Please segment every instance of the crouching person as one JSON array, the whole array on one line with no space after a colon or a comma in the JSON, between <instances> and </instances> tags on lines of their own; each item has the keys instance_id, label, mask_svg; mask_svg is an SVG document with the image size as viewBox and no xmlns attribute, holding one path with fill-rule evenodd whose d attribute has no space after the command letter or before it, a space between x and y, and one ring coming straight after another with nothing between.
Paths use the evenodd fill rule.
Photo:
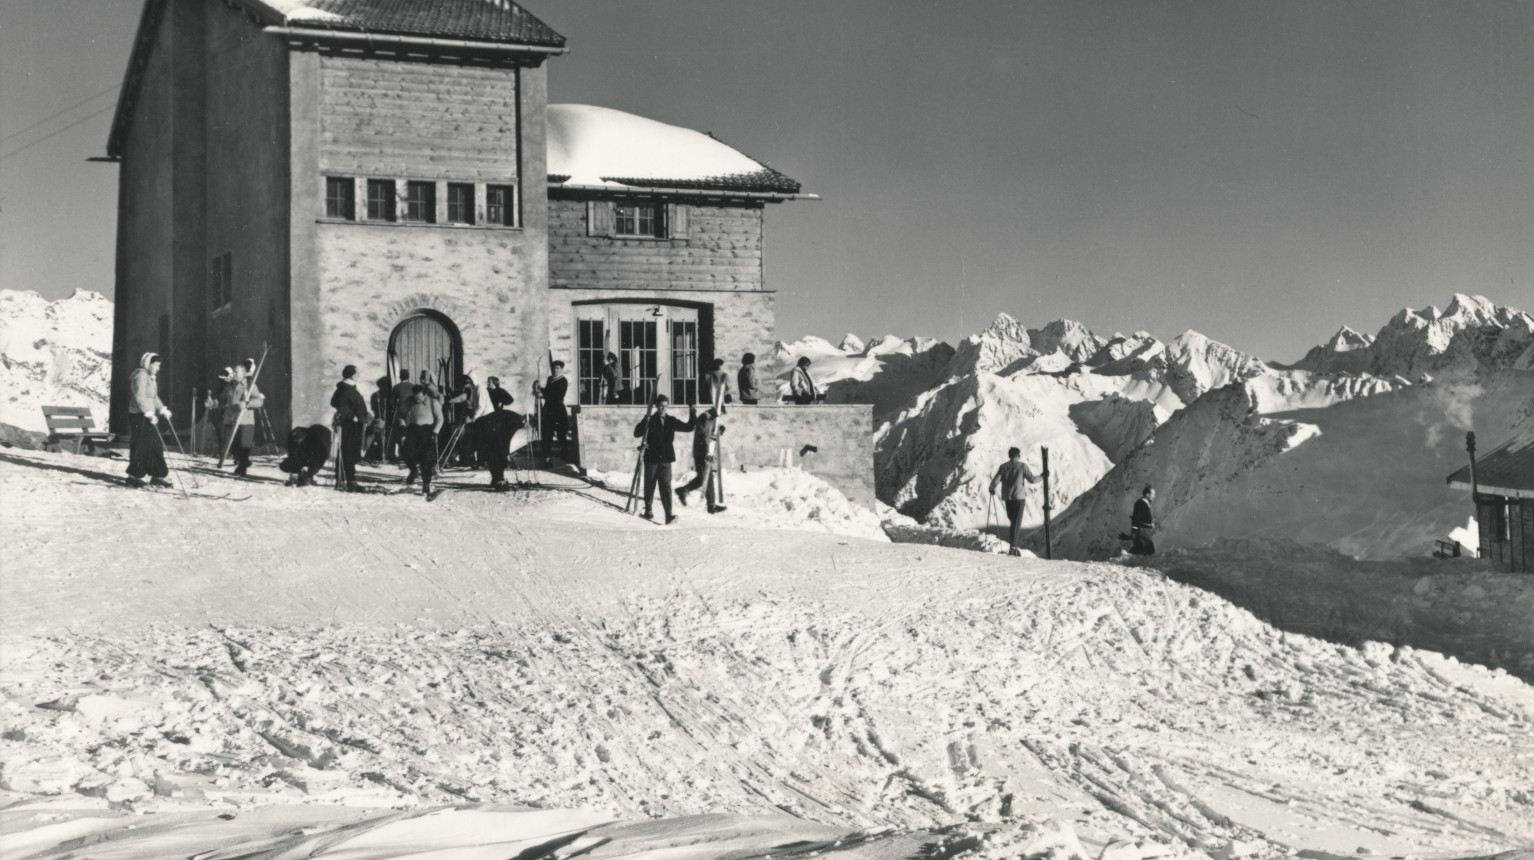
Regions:
<instances>
[{"instance_id":1,"label":"crouching person","mask_svg":"<svg viewBox=\"0 0 1534 860\"><path fill-rule=\"evenodd\" d=\"M431 486L438 459L437 438L444 424L443 412L439 401L429 385L416 384L409 395L401 400L399 423L403 426L402 455L409 469L405 483L408 488L419 474L422 481L423 496L428 502L434 498Z\"/></svg>"},{"instance_id":2,"label":"crouching person","mask_svg":"<svg viewBox=\"0 0 1534 860\"><path fill-rule=\"evenodd\" d=\"M487 463L490 473L491 487L496 490L507 490L509 486L505 479L505 473L509 458L510 443L515 433L524 426L525 420L522 415L511 410L497 409L476 418L466 429L465 449L473 454L476 460Z\"/></svg>"},{"instance_id":3,"label":"crouching person","mask_svg":"<svg viewBox=\"0 0 1534 860\"><path fill-rule=\"evenodd\" d=\"M286 481L287 486L308 486L313 484L315 477L329 459L333 438L331 428L316 424L305 427L293 427L287 437L287 455L279 465L281 471L293 476Z\"/></svg>"}]
</instances>

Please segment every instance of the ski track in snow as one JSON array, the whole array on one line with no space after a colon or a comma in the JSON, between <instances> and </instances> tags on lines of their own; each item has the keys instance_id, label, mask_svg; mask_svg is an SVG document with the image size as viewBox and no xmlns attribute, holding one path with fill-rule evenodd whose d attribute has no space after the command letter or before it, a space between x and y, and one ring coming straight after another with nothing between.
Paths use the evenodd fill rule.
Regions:
<instances>
[{"instance_id":1,"label":"ski track in snow","mask_svg":"<svg viewBox=\"0 0 1534 860\"><path fill-rule=\"evenodd\" d=\"M957 825L1015 829L1043 814L1068 823L1095 849L1124 836L1223 855L1304 849L1403 856L1487 853L1534 841L1534 691L1516 679L1424 652L1373 644L1357 650L1278 631L1217 597L1146 570L1107 564L1050 563L812 533L774 533L686 510L678 526L661 529L593 502L600 489L500 495L451 489L439 502L249 484L252 502L184 502L174 495L110 489L86 473L120 471L121 462L61 455L0 458L5 566L0 755L4 830L149 810L162 814L327 803L412 809L467 802L590 809L615 818L780 814L837 828L938 833ZM938 856L1005 854L1004 845L951 836Z\"/></svg>"}]
</instances>

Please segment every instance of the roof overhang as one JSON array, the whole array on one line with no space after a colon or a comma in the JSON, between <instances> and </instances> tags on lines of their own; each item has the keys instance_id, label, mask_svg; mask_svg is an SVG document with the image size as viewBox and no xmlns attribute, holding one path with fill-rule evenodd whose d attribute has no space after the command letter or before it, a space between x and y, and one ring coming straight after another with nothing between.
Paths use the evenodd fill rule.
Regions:
<instances>
[{"instance_id":1,"label":"roof overhang","mask_svg":"<svg viewBox=\"0 0 1534 860\"><path fill-rule=\"evenodd\" d=\"M794 193L782 192L736 191L725 189L706 189L650 186L590 185L577 185L565 183L549 183L549 191L571 191L602 195L687 197L703 199L735 199L758 200L769 202L781 202L795 200L823 200L818 194L803 192Z\"/></svg>"},{"instance_id":2,"label":"roof overhang","mask_svg":"<svg viewBox=\"0 0 1534 860\"><path fill-rule=\"evenodd\" d=\"M1495 486L1479 483L1473 487L1469 482L1451 480L1447 482L1450 488L1476 492L1480 495L1491 495L1524 499L1534 499L1534 489L1521 489Z\"/></svg>"},{"instance_id":3,"label":"roof overhang","mask_svg":"<svg viewBox=\"0 0 1534 860\"><path fill-rule=\"evenodd\" d=\"M569 49L563 46L552 46L472 40L460 40L431 37L398 35L336 29L275 25L263 27L263 33L284 37L294 46L333 44L339 43L376 50L383 45L408 52L414 51L441 54L455 51L482 54L535 56L540 58L565 54Z\"/></svg>"}]
</instances>

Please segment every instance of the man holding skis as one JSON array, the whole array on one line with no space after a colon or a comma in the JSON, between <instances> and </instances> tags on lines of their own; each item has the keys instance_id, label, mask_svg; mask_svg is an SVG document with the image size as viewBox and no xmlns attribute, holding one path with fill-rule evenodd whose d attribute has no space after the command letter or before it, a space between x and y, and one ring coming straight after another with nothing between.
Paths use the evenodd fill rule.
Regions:
<instances>
[{"instance_id":1,"label":"man holding skis","mask_svg":"<svg viewBox=\"0 0 1534 860\"><path fill-rule=\"evenodd\" d=\"M555 360L551 362L551 374L543 384L534 383L534 393L542 397L542 432L546 445L551 445L557 440L560 446L560 455L567 460L572 460L569 449L569 420L565 402L569 383L564 374L564 362Z\"/></svg>"},{"instance_id":2,"label":"man holding skis","mask_svg":"<svg viewBox=\"0 0 1534 860\"><path fill-rule=\"evenodd\" d=\"M689 406L689 419L685 422L667 414L669 399L666 395L656 395L652 414L635 425L634 437L644 439L643 473L644 477L644 518L653 520L653 501L657 485L659 486L666 525L676 520L672 510L672 465L675 461L674 438L676 431L693 431L697 419L696 406Z\"/></svg>"},{"instance_id":3,"label":"man holding skis","mask_svg":"<svg viewBox=\"0 0 1534 860\"><path fill-rule=\"evenodd\" d=\"M164 457L163 443L156 425L161 416L169 420L172 414L157 395L157 375L162 362L158 354L147 352L141 357L140 366L131 372L129 382L131 395L129 405L130 439L130 453L127 484L131 487L140 488L146 486L145 475L149 476L149 485L160 487L172 487L167 479L168 469Z\"/></svg>"},{"instance_id":4,"label":"man holding skis","mask_svg":"<svg viewBox=\"0 0 1534 860\"><path fill-rule=\"evenodd\" d=\"M708 514L722 512L726 507L717 504L715 483L712 479L714 470L722 465L716 462L715 444L725 428L718 423L718 417L714 409L710 408L697 417L693 443L693 455L696 473L694 479L676 492L677 500L685 506L687 493L704 488Z\"/></svg>"},{"instance_id":5,"label":"man holding skis","mask_svg":"<svg viewBox=\"0 0 1534 860\"><path fill-rule=\"evenodd\" d=\"M1026 495L1026 484L1039 482L1043 476L1036 476L1028 466L1022 462L1020 448L1013 447L1008 450L1009 459L998 468L989 485L990 496L996 496L999 486L1010 525L1009 542L1009 555L1020 556L1018 545L1020 526Z\"/></svg>"}]
</instances>

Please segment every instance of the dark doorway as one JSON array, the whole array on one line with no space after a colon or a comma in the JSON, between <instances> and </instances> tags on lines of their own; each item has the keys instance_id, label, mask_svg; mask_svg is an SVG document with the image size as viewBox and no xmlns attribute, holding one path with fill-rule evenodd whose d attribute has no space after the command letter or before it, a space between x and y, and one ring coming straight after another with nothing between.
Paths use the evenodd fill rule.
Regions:
<instances>
[{"instance_id":1,"label":"dark doorway","mask_svg":"<svg viewBox=\"0 0 1534 860\"><path fill-rule=\"evenodd\" d=\"M462 345L458 330L448 318L436 312L422 310L408 315L396 326L390 338L387 365L390 378L397 381L401 371L408 371L411 382L420 383L423 371L440 392L445 392L455 385L462 370Z\"/></svg>"}]
</instances>

